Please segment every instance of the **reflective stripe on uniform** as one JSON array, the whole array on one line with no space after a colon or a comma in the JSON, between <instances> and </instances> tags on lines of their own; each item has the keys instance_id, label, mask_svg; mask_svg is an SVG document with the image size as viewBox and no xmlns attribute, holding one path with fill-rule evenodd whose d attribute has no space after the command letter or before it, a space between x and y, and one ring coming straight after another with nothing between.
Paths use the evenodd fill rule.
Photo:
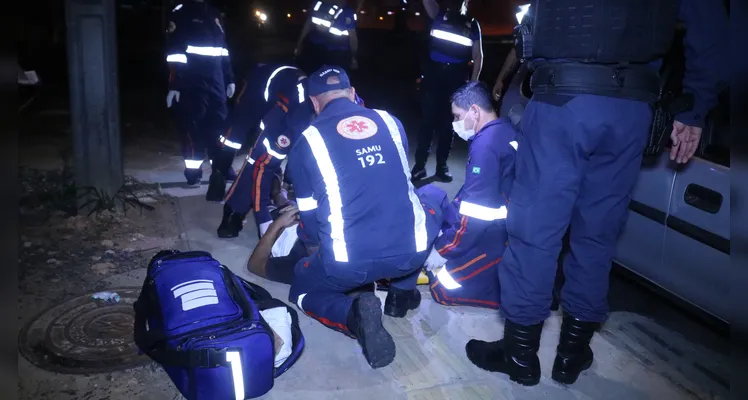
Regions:
<instances>
[{"instance_id":1,"label":"reflective stripe on uniform","mask_svg":"<svg viewBox=\"0 0 748 400\"><path fill-rule=\"evenodd\" d=\"M229 54L227 49L220 47L198 46L192 46L188 45L186 52L192 54L207 56L217 57L222 56L228 56Z\"/></svg>"},{"instance_id":2,"label":"reflective stripe on uniform","mask_svg":"<svg viewBox=\"0 0 748 400\"><path fill-rule=\"evenodd\" d=\"M263 144L269 154L281 160L286 158L286 155L276 152L272 147L267 137L263 140Z\"/></svg>"},{"instance_id":3,"label":"reflective stripe on uniform","mask_svg":"<svg viewBox=\"0 0 748 400\"><path fill-rule=\"evenodd\" d=\"M240 149L242 145L240 143L234 142L228 139L221 135L219 138L220 142L229 147L236 149Z\"/></svg>"},{"instance_id":4,"label":"reflective stripe on uniform","mask_svg":"<svg viewBox=\"0 0 748 400\"><path fill-rule=\"evenodd\" d=\"M190 160L186 159L184 160L186 169L200 169L203 162L202 158L201 160Z\"/></svg>"},{"instance_id":5,"label":"reflective stripe on uniform","mask_svg":"<svg viewBox=\"0 0 748 400\"><path fill-rule=\"evenodd\" d=\"M313 210L317 208L317 202L313 197L309 197L307 198L298 198L296 199L299 211L303 212L305 211L309 211Z\"/></svg>"},{"instance_id":6,"label":"reflective stripe on uniform","mask_svg":"<svg viewBox=\"0 0 748 400\"><path fill-rule=\"evenodd\" d=\"M467 37L458 35L453 33L436 29L431 30L431 36L443 40L458 44L465 46L472 46L474 41Z\"/></svg>"},{"instance_id":7,"label":"reflective stripe on uniform","mask_svg":"<svg viewBox=\"0 0 748 400\"><path fill-rule=\"evenodd\" d=\"M271 84L272 79L281 71L285 69L294 69L296 70L297 68L290 66L283 66L274 70L271 74L266 83L264 94L264 98L267 102L269 98L269 88Z\"/></svg>"},{"instance_id":8,"label":"reflective stripe on uniform","mask_svg":"<svg viewBox=\"0 0 748 400\"><path fill-rule=\"evenodd\" d=\"M322 1L318 1L315 5L314 9L312 10L317 11L318 11L322 4Z\"/></svg>"},{"instance_id":9,"label":"reflective stripe on uniform","mask_svg":"<svg viewBox=\"0 0 748 400\"><path fill-rule=\"evenodd\" d=\"M166 60L168 62L183 63L187 63L187 58L185 54L171 54L167 55Z\"/></svg>"},{"instance_id":10,"label":"reflective stripe on uniform","mask_svg":"<svg viewBox=\"0 0 748 400\"><path fill-rule=\"evenodd\" d=\"M298 83L300 84L297 84L298 98L299 103L303 103L305 100L305 92L304 87L302 83Z\"/></svg>"},{"instance_id":11,"label":"reflective stripe on uniform","mask_svg":"<svg viewBox=\"0 0 748 400\"><path fill-rule=\"evenodd\" d=\"M471 217L485 221L489 221L502 220L507 218L507 210L506 206L502 206L499 208L491 208L472 203L463 200L460 204L459 213L465 216Z\"/></svg>"},{"instance_id":12,"label":"reflective stripe on uniform","mask_svg":"<svg viewBox=\"0 0 748 400\"><path fill-rule=\"evenodd\" d=\"M344 233L344 223L342 209L342 199L337 174L335 170L328 150L320 133L316 127L311 126L302 133L308 142L325 184L330 210L330 215L328 218L331 227L330 236L333 242L333 252L335 261L342 262L348 262L348 256Z\"/></svg>"},{"instance_id":13,"label":"reflective stripe on uniform","mask_svg":"<svg viewBox=\"0 0 748 400\"><path fill-rule=\"evenodd\" d=\"M336 28L332 27L329 30L330 33L337 36L347 36L349 35L348 31L342 31Z\"/></svg>"},{"instance_id":14,"label":"reflective stripe on uniform","mask_svg":"<svg viewBox=\"0 0 748 400\"><path fill-rule=\"evenodd\" d=\"M438 279L440 284L445 288L449 290L453 290L461 288L461 285L456 281L454 279L449 273L445 265L440 270L436 275Z\"/></svg>"},{"instance_id":15,"label":"reflective stripe on uniform","mask_svg":"<svg viewBox=\"0 0 748 400\"><path fill-rule=\"evenodd\" d=\"M514 141L511 141L509 144L516 150L518 150L518 142Z\"/></svg>"},{"instance_id":16,"label":"reflective stripe on uniform","mask_svg":"<svg viewBox=\"0 0 748 400\"><path fill-rule=\"evenodd\" d=\"M425 251L428 246L428 238L426 228L426 222L425 213L418 197L415 193L414 187L410 179L410 169L402 140L402 136L396 122L387 112L380 110L375 110L384 121L388 128L389 132L398 152L403 170L405 182L407 182L408 188L408 195L413 207L415 223L414 228L416 247L417 252Z\"/></svg>"},{"instance_id":17,"label":"reflective stripe on uniform","mask_svg":"<svg viewBox=\"0 0 748 400\"><path fill-rule=\"evenodd\" d=\"M247 154L246 160L250 165L254 165L255 164L255 160L248 155Z\"/></svg>"},{"instance_id":18,"label":"reflective stripe on uniform","mask_svg":"<svg viewBox=\"0 0 748 400\"><path fill-rule=\"evenodd\" d=\"M331 22L317 17L312 17L312 23L314 23L314 24L326 27L331 27Z\"/></svg>"}]
</instances>

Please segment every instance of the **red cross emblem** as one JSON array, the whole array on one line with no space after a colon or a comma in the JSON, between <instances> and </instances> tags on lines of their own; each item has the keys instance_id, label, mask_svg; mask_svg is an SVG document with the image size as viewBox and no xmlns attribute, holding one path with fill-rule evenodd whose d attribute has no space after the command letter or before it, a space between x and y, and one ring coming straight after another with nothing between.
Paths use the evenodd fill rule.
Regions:
<instances>
[{"instance_id":1,"label":"red cross emblem","mask_svg":"<svg viewBox=\"0 0 748 400\"><path fill-rule=\"evenodd\" d=\"M338 133L342 136L349 139L359 140L369 138L377 133L378 128L374 121L368 118L360 116L353 116L340 121L337 126Z\"/></svg>"}]
</instances>

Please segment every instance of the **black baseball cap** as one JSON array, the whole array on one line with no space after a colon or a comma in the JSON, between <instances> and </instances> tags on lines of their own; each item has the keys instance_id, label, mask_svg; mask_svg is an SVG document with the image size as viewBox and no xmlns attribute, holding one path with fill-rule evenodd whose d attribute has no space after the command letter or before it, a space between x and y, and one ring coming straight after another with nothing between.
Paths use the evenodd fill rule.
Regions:
<instances>
[{"instance_id":1,"label":"black baseball cap","mask_svg":"<svg viewBox=\"0 0 748 400\"><path fill-rule=\"evenodd\" d=\"M345 70L339 66L324 65L308 77L308 82L309 96L316 96L329 91L343 89L351 88L350 80Z\"/></svg>"}]
</instances>

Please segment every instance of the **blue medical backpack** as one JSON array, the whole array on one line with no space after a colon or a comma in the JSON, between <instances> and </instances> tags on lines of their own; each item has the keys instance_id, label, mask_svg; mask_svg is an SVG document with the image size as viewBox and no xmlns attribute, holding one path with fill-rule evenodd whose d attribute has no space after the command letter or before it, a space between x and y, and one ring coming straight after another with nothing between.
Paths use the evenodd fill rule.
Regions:
<instances>
[{"instance_id":1,"label":"blue medical backpack","mask_svg":"<svg viewBox=\"0 0 748 400\"><path fill-rule=\"evenodd\" d=\"M292 308L275 299L264 289L238 277L212 257L210 253L201 251L183 252L169 250L160 252L150 261L141 293L134 306L135 314L134 339L140 350L162 366L177 388L187 400L230 399L242 400L262 396L273 387L274 379L286 371L298 359L304 346L304 339L298 324L298 316ZM281 366L274 368L274 334L258 311L285 305L292 318L292 353Z\"/></svg>"}]
</instances>

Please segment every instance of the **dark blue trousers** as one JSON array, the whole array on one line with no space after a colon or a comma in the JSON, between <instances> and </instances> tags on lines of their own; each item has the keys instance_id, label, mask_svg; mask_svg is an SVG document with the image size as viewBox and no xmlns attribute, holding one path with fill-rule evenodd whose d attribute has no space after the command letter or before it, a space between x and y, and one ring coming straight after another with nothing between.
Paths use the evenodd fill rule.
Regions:
<instances>
[{"instance_id":1,"label":"dark blue trousers","mask_svg":"<svg viewBox=\"0 0 748 400\"><path fill-rule=\"evenodd\" d=\"M225 94L199 87L192 89L185 90L180 93L180 101L176 103L177 125L182 137L183 147L183 156L185 160L198 161L204 160L206 153L210 159L222 157L218 139L227 116L227 99Z\"/></svg>"},{"instance_id":2,"label":"dark blue trousers","mask_svg":"<svg viewBox=\"0 0 748 400\"><path fill-rule=\"evenodd\" d=\"M516 176L510 198L507 222L509 241L499 272L501 287L501 309L505 317L514 323L528 325L540 323L548 317L561 242L566 230L570 226L570 252L564 260L565 283L561 293L562 306L566 312L583 321L602 322L608 316L607 297L610 269L617 239L625 221L631 193L639 172L643 151L652 120L652 108L644 102L591 95L564 96L546 95L533 97L526 108L522 122L523 133L516 158Z\"/></svg>"}]
</instances>

